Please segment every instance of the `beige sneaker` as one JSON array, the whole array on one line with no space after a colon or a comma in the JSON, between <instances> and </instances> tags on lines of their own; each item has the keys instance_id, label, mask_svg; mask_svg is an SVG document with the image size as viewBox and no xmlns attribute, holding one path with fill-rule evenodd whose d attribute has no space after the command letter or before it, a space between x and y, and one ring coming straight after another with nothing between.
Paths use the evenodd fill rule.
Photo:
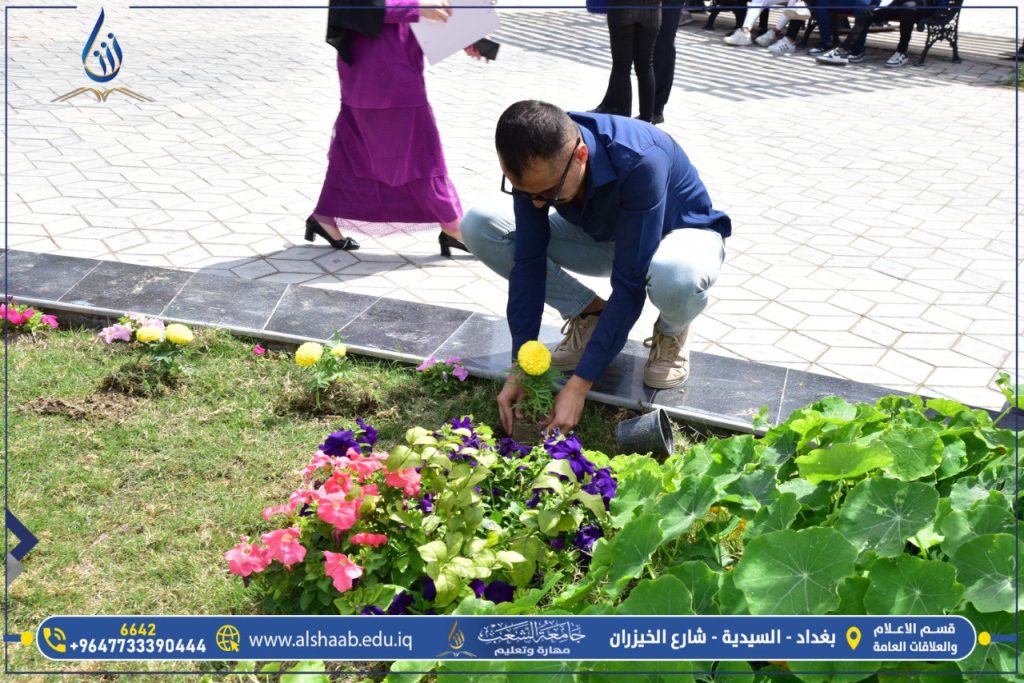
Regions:
<instances>
[{"instance_id":1,"label":"beige sneaker","mask_svg":"<svg viewBox=\"0 0 1024 683\"><path fill-rule=\"evenodd\" d=\"M645 340L644 345L652 349L644 371L644 384L652 388L663 389L676 387L684 382L688 378L690 363L689 338L689 325L679 336L667 336L659 332L657 322L652 337Z\"/></svg>"},{"instance_id":2,"label":"beige sneaker","mask_svg":"<svg viewBox=\"0 0 1024 683\"><path fill-rule=\"evenodd\" d=\"M565 336L552 352L551 366L561 371L571 371L575 369L599 321L599 315L588 315L567 319L561 330Z\"/></svg>"}]
</instances>

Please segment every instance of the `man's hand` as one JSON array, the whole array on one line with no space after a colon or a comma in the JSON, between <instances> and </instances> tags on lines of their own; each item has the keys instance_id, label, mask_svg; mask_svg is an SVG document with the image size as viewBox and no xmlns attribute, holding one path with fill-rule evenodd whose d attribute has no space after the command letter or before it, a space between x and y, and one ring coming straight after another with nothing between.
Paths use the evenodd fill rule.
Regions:
<instances>
[{"instance_id":1,"label":"man's hand","mask_svg":"<svg viewBox=\"0 0 1024 683\"><path fill-rule=\"evenodd\" d=\"M525 391L513 379L509 378L505 384L497 399L502 426L507 434L512 435L514 419L523 417L522 412L515 409L515 405L526 398Z\"/></svg>"},{"instance_id":2,"label":"man's hand","mask_svg":"<svg viewBox=\"0 0 1024 683\"><path fill-rule=\"evenodd\" d=\"M563 434L569 432L579 423L585 404L586 397L593 383L573 375L556 397L552 418L545 430L549 431L556 428Z\"/></svg>"}]
</instances>

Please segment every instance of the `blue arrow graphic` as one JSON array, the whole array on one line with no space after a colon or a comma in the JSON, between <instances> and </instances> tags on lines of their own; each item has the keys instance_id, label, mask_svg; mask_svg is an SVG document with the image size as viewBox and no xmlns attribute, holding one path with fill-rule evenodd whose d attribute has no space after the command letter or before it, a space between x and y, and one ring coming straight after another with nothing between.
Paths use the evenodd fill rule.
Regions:
<instances>
[{"instance_id":1,"label":"blue arrow graphic","mask_svg":"<svg viewBox=\"0 0 1024 683\"><path fill-rule=\"evenodd\" d=\"M6 509L6 525L8 530L20 541L9 554L16 560L20 562L37 544L38 540L14 515L9 509Z\"/></svg>"}]
</instances>

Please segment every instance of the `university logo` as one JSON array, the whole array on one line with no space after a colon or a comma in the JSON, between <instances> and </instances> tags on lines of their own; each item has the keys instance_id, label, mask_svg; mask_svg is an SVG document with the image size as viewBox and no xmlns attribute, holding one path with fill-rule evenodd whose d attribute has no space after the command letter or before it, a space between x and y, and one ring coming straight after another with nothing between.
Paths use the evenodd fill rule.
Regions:
<instances>
[{"instance_id":1,"label":"university logo","mask_svg":"<svg viewBox=\"0 0 1024 683\"><path fill-rule=\"evenodd\" d=\"M81 59L85 73L92 80L98 83L108 83L117 77L122 66L124 54L118 41L113 32L103 32L105 13L101 7L101 12L83 49ZM118 92L140 101L156 101L124 87L117 87L105 89L89 87L82 87L54 99L53 102L65 102L83 94L91 93L95 96L97 102L106 101L111 94Z\"/></svg>"}]
</instances>

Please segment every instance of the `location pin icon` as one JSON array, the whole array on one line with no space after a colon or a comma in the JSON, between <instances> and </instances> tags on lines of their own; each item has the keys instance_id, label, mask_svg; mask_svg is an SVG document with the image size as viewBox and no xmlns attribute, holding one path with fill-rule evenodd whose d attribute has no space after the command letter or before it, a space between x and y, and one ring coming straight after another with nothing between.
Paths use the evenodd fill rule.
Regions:
<instances>
[{"instance_id":1,"label":"location pin icon","mask_svg":"<svg viewBox=\"0 0 1024 683\"><path fill-rule=\"evenodd\" d=\"M861 640L861 631L856 627L850 627L846 633L846 638L851 649L855 650Z\"/></svg>"}]
</instances>

